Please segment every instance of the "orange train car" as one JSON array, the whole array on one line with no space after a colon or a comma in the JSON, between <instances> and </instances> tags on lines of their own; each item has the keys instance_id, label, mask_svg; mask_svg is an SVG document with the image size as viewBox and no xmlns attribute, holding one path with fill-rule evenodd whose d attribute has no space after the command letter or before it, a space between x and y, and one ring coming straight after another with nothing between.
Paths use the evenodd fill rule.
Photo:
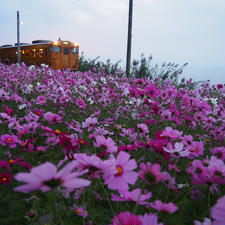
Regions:
<instances>
[{"instance_id":1,"label":"orange train car","mask_svg":"<svg viewBox=\"0 0 225 225\"><path fill-rule=\"evenodd\" d=\"M38 40L32 41L32 44L24 43L20 43L20 61L25 63L27 65L38 65L45 64L50 66L54 69L58 69L63 70L68 68L71 70L78 70L79 60L79 48L78 44L73 42L67 41L63 41L59 39L58 41ZM7 64L17 63L17 54L18 56L17 48L17 44L13 45L6 45L0 46L0 62Z\"/></svg>"}]
</instances>

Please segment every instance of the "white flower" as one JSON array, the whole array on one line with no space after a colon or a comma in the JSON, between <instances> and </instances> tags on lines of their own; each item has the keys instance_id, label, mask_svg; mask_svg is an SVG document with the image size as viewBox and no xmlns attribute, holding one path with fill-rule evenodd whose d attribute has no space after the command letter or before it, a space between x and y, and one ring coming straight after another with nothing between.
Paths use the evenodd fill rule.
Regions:
<instances>
[{"instance_id":1,"label":"white flower","mask_svg":"<svg viewBox=\"0 0 225 225\"><path fill-rule=\"evenodd\" d=\"M168 145L169 149L164 147L164 151L169 152L167 153L172 153L176 155L178 155L182 157L184 157L188 156L190 152L188 150L184 150L183 147L183 143L180 143L176 142L174 147L176 148L173 149L170 143Z\"/></svg>"},{"instance_id":2,"label":"white flower","mask_svg":"<svg viewBox=\"0 0 225 225\"><path fill-rule=\"evenodd\" d=\"M35 68L34 64L33 66L32 64L29 68L29 70L34 70Z\"/></svg>"},{"instance_id":3,"label":"white flower","mask_svg":"<svg viewBox=\"0 0 225 225\"><path fill-rule=\"evenodd\" d=\"M18 105L18 109L20 110L26 107L26 104L21 104L23 105Z\"/></svg>"}]
</instances>

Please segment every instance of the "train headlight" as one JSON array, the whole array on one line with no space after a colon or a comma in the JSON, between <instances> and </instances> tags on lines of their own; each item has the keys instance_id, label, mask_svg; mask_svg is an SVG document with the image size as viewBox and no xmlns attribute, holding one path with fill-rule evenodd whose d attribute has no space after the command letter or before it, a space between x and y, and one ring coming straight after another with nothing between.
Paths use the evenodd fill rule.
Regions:
<instances>
[{"instance_id":1,"label":"train headlight","mask_svg":"<svg viewBox=\"0 0 225 225\"><path fill-rule=\"evenodd\" d=\"M54 41L53 44L54 45L58 45L58 41Z\"/></svg>"}]
</instances>

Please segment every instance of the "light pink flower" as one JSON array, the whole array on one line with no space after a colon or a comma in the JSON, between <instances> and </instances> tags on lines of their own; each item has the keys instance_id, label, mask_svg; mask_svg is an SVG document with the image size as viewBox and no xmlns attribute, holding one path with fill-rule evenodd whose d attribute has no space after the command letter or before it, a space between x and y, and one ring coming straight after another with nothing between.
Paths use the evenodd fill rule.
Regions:
<instances>
[{"instance_id":1,"label":"light pink flower","mask_svg":"<svg viewBox=\"0 0 225 225\"><path fill-rule=\"evenodd\" d=\"M89 171L85 170L82 172L72 172L76 166L76 161L71 161L73 162L68 163L65 167L58 172L57 171L57 167L53 164L49 162L47 162L31 169L30 173L26 173L22 172L15 175L15 179L18 181L25 182L27 183L18 187L14 188L15 191L26 193L36 190L48 191L59 186L62 186L66 188L70 191L72 191L76 188L79 188L87 186L90 184L90 181L83 179L77 177L80 176L88 172Z\"/></svg>"},{"instance_id":2,"label":"light pink flower","mask_svg":"<svg viewBox=\"0 0 225 225\"><path fill-rule=\"evenodd\" d=\"M150 205L153 209L154 208L159 211L163 212L167 212L171 214L172 213L178 210L178 207L172 203L164 203L159 200L156 200L155 202Z\"/></svg>"},{"instance_id":3,"label":"light pink flower","mask_svg":"<svg viewBox=\"0 0 225 225\"><path fill-rule=\"evenodd\" d=\"M147 213L143 216L139 216L140 219L142 223L142 225L163 225L163 223L158 223L158 219L157 215L153 214L147 214Z\"/></svg>"},{"instance_id":4,"label":"light pink flower","mask_svg":"<svg viewBox=\"0 0 225 225\"><path fill-rule=\"evenodd\" d=\"M109 189L121 191L127 190L129 189L128 184L130 184L134 185L137 179L138 173L133 171L137 166L136 163L137 162L133 159L129 160L130 156L130 154L121 151L116 159L111 155L110 159L106 161L111 161L114 165L113 169L109 170L110 169L106 170L103 169L104 173L103 177L105 181L105 184L107 184Z\"/></svg>"},{"instance_id":5,"label":"light pink flower","mask_svg":"<svg viewBox=\"0 0 225 225\"><path fill-rule=\"evenodd\" d=\"M212 207L211 211L211 215L214 220L213 225L224 225L225 223L225 196L224 196L219 199L218 199L216 204Z\"/></svg>"},{"instance_id":6,"label":"light pink flower","mask_svg":"<svg viewBox=\"0 0 225 225\"><path fill-rule=\"evenodd\" d=\"M55 122L62 123L62 119L59 115L49 112L46 113L42 116L51 123L49 124L53 124Z\"/></svg>"},{"instance_id":7,"label":"light pink flower","mask_svg":"<svg viewBox=\"0 0 225 225\"><path fill-rule=\"evenodd\" d=\"M108 137L108 138L103 137L105 136L100 136L100 135L95 138L96 140L96 142L94 142L94 146L98 148L102 148L103 150L104 151L108 153L112 153L117 151L117 145L116 147L115 143L112 138Z\"/></svg>"},{"instance_id":8,"label":"light pink flower","mask_svg":"<svg viewBox=\"0 0 225 225\"><path fill-rule=\"evenodd\" d=\"M170 137L172 139L177 139L181 137L182 134L183 133L177 130L174 130L170 127L166 127L164 131L161 132L163 133L159 136L164 137Z\"/></svg>"},{"instance_id":9,"label":"light pink flower","mask_svg":"<svg viewBox=\"0 0 225 225\"><path fill-rule=\"evenodd\" d=\"M138 188L134 189L134 190L130 192L128 191L124 191L120 193L120 196L116 195L112 193L111 196L112 194L112 201L133 201L137 203L137 204L144 205L149 204L149 202L144 201L147 200L151 198L152 197L152 193L150 192L146 193L148 194L143 194L141 193L141 189L139 188Z\"/></svg>"}]
</instances>

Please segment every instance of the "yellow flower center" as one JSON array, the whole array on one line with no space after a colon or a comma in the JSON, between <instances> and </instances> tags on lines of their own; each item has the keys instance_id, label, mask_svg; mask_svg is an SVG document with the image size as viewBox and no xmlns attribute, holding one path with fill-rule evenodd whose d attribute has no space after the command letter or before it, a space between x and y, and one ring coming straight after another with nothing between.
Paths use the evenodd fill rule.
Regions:
<instances>
[{"instance_id":1,"label":"yellow flower center","mask_svg":"<svg viewBox=\"0 0 225 225\"><path fill-rule=\"evenodd\" d=\"M12 142L12 140L13 139L9 138L8 137L7 142Z\"/></svg>"},{"instance_id":2,"label":"yellow flower center","mask_svg":"<svg viewBox=\"0 0 225 225\"><path fill-rule=\"evenodd\" d=\"M60 134L62 132L60 130L56 129L55 132L56 134Z\"/></svg>"},{"instance_id":3,"label":"yellow flower center","mask_svg":"<svg viewBox=\"0 0 225 225\"><path fill-rule=\"evenodd\" d=\"M3 182L7 181L7 177L3 177L2 180Z\"/></svg>"},{"instance_id":4,"label":"yellow flower center","mask_svg":"<svg viewBox=\"0 0 225 225\"><path fill-rule=\"evenodd\" d=\"M11 159L10 158L9 163L13 164L14 162L15 161Z\"/></svg>"},{"instance_id":5,"label":"yellow flower center","mask_svg":"<svg viewBox=\"0 0 225 225\"><path fill-rule=\"evenodd\" d=\"M81 210L79 209L78 209L75 211L79 214L81 214Z\"/></svg>"},{"instance_id":6,"label":"yellow flower center","mask_svg":"<svg viewBox=\"0 0 225 225\"><path fill-rule=\"evenodd\" d=\"M117 172L117 174L115 175L119 176L123 173L123 169L119 166L116 166Z\"/></svg>"},{"instance_id":7,"label":"yellow flower center","mask_svg":"<svg viewBox=\"0 0 225 225\"><path fill-rule=\"evenodd\" d=\"M84 140L80 140L80 144L84 144Z\"/></svg>"}]
</instances>

